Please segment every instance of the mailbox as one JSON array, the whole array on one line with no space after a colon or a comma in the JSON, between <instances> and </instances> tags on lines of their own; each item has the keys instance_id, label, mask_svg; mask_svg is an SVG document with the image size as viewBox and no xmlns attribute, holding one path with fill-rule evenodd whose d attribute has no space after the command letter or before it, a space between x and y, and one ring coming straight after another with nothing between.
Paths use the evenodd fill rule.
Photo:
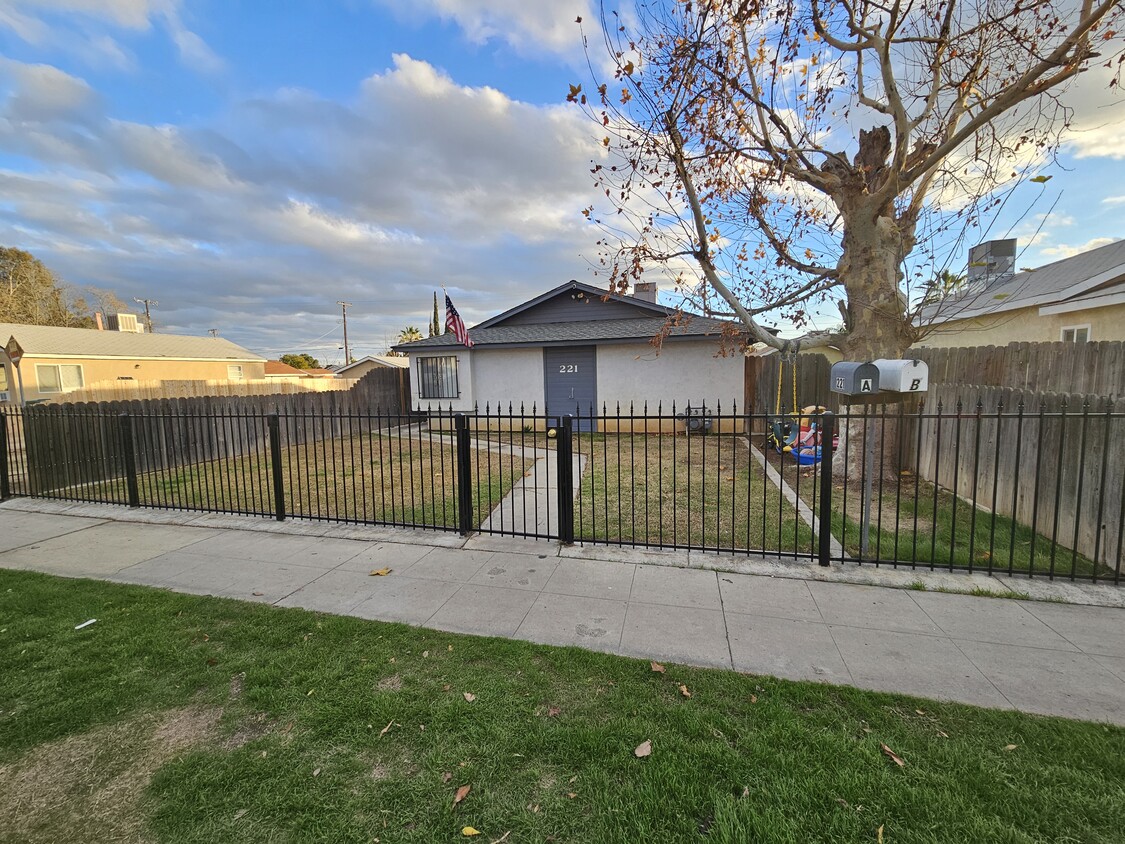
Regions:
<instances>
[{"instance_id":1,"label":"mailbox","mask_svg":"<svg viewBox=\"0 0 1125 844\"><path fill-rule=\"evenodd\" d=\"M844 361L833 364L830 375L830 389L834 392L854 396L872 396L880 392L880 371L873 363L865 363Z\"/></svg>"},{"instance_id":2,"label":"mailbox","mask_svg":"<svg viewBox=\"0 0 1125 844\"><path fill-rule=\"evenodd\" d=\"M879 373L879 386L882 390L902 393L925 392L928 388L928 366L924 361L916 360L902 360L880 359L873 362Z\"/></svg>"}]
</instances>

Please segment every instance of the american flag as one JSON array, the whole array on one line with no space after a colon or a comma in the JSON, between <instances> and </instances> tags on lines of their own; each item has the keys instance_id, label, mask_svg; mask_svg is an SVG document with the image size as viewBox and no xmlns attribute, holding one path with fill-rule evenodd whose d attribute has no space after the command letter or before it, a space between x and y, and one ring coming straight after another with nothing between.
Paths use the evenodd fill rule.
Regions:
<instances>
[{"instance_id":1,"label":"american flag","mask_svg":"<svg viewBox=\"0 0 1125 844\"><path fill-rule=\"evenodd\" d=\"M445 325L447 330L452 332L459 342L463 344L467 347L472 348L474 344L468 333L463 321L447 293L445 299L445 304L446 314Z\"/></svg>"}]
</instances>

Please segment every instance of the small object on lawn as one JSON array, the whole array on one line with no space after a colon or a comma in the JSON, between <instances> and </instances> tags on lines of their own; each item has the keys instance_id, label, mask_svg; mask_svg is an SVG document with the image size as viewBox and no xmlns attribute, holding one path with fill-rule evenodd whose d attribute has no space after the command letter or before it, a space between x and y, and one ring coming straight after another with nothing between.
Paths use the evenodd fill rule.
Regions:
<instances>
[{"instance_id":1,"label":"small object on lawn","mask_svg":"<svg viewBox=\"0 0 1125 844\"><path fill-rule=\"evenodd\" d=\"M1004 747L1005 752L1006 751L1012 751L1016 749L1017 749L1018 745L1013 744L1009 744Z\"/></svg>"},{"instance_id":2,"label":"small object on lawn","mask_svg":"<svg viewBox=\"0 0 1125 844\"><path fill-rule=\"evenodd\" d=\"M321 772L321 768L316 768L312 773L313 778L314 777L318 777L319 776Z\"/></svg>"},{"instance_id":3,"label":"small object on lawn","mask_svg":"<svg viewBox=\"0 0 1125 844\"><path fill-rule=\"evenodd\" d=\"M380 737L384 736L387 732L391 729L395 722L392 720L383 728L379 734Z\"/></svg>"},{"instance_id":4,"label":"small object on lawn","mask_svg":"<svg viewBox=\"0 0 1125 844\"><path fill-rule=\"evenodd\" d=\"M880 747L883 753L899 767L905 767L905 761L884 743L880 743Z\"/></svg>"},{"instance_id":5,"label":"small object on lawn","mask_svg":"<svg viewBox=\"0 0 1125 844\"><path fill-rule=\"evenodd\" d=\"M646 740L634 749L634 753L637 758L645 758L651 755L652 751L652 745L650 740Z\"/></svg>"},{"instance_id":6,"label":"small object on lawn","mask_svg":"<svg viewBox=\"0 0 1125 844\"><path fill-rule=\"evenodd\" d=\"M90 619L74 627L75 630L79 630L89 626L96 623L97 619Z\"/></svg>"},{"instance_id":7,"label":"small object on lawn","mask_svg":"<svg viewBox=\"0 0 1125 844\"><path fill-rule=\"evenodd\" d=\"M684 683L679 686L679 690L683 697L687 698L691 698L692 694Z\"/></svg>"},{"instance_id":8,"label":"small object on lawn","mask_svg":"<svg viewBox=\"0 0 1125 844\"><path fill-rule=\"evenodd\" d=\"M510 830L506 832L498 839L494 840L491 844L501 844L508 838L510 834Z\"/></svg>"},{"instance_id":9,"label":"small object on lawn","mask_svg":"<svg viewBox=\"0 0 1125 844\"><path fill-rule=\"evenodd\" d=\"M466 784L457 789L454 797L453 804L455 806L461 802L467 797L471 790L471 785Z\"/></svg>"},{"instance_id":10,"label":"small object on lawn","mask_svg":"<svg viewBox=\"0 0 1125 844\"><path fill-rule=\"evenodd\" d=\"M473 702L476 698L475 694L468 692L464 692L463 695L464 699L468 702Z\"/></svg>"},{"instance_id":11,"label":"small object on lawn","mask_svg":"<svg viewBox=\"0 0 1125 844\"><path fill-rule=\"evenodd\" d=\"M651 670L656 673L665 673L665 667L661 664L652 660L650 663Z\"/></svg>"},{"instance_id":12,"label":"small object on lawn","mask_svg":"<svg viewBox=\"0 0 1125 844\"><path fill-rule=\"evenodd\" d=\"M372 570L369 576L385 576L392 572L392 569L388 568L381 568L383 569Z\"/></svg>"},{"instance_id":13,"label":"small object on lawn","mask_svg":"<svg viewBox=\"0 0 1125 844\"><path fill-rule=\"evenodd\" d=\"M233 820L237 821L247 814L249 810L247 809L239 809L235 814Z\"/></svg>"},{"instance_id":14,"label":"small object on lawn","mask_svg":"<svg viewBox=\"0 0 1125 844\"><path fill-rule=\"evenodd\" d=\"M442 779L443 783L449 783L452 779L452 773L447 771L442 774Z\"/></svg>"},{"instance_id":15,"label":"small object on lawn","mask_svg":"<svg viewBox=\"0 0 1125 844\"><path fill-rule=\"evenodd\" d=\"M467 826L462 828L462 835L468 837L479 835L482 834L477 830L471 826Z\"/></svg>"}]
</instances>

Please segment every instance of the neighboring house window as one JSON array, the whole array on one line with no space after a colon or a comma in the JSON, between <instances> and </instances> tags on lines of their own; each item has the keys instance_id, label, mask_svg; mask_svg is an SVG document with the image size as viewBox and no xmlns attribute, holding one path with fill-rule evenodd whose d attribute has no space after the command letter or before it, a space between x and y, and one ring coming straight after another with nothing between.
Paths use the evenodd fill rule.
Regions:
<instances>
[{"instance_id":1,"label":"neighboring house window","mask_svg":"<svg viewBox=\"0 0 1125 844\"><path fill-rule=\"evenodd\" d=\"M241 365L228 365L228 380L233 381L240 381L244 379L243 368Z\"/></svg>"},{"instance_id":2,"label":"neighboring house window","mask_svg":"<svg viewBox=\"0 0 1125 844\"><path fill-rule=\"evenodd\" d=\"M39 393L54 393L67 392L80 389L84 386L83 371L81 365L50 365L36 364L36 376Z\"/></svg>"},{"instance_id":3,"label":"neighboring house window","mask_svg":"<svg viewBox=\"0 0 1125 844\"><path fill-rule=\"evenodd\" d=\"M1069 343L1085 343L1091 341L1090 332L1090 325L1084 325L1078 326L1065 327L1061 329L1061 341Z\"/></svg>"},{"instance_id":4,"label":"neighboring house window","mask_svg":"<svg viewBox=\"0 0 1125 844\"><path fill-rule=\"evenodd\" d=\"M457 398L459 394L458 379L458 358L453 356L419 358L420 398L427 399Z\"/></svg>"}]
</instances>

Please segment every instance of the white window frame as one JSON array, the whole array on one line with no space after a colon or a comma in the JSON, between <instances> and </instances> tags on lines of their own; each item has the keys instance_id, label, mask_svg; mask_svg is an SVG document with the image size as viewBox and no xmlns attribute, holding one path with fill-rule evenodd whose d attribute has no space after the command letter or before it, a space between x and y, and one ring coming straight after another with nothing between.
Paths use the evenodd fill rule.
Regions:
<instances>
[{"instance_id":1,"label":"white window frame","mask_svg":"<svg viewBox=\"0 0 1125 844\"><path fill-rule=\"evenodd\" d=\"M227 365L227 381L244 381L245 379L244 369L242 365Z\"/></svg>"},{"instance_id":2,"label":"white window frame","mask_svg":"<svg viewBox=\"0 0 1125 844\"><path fill-rule=\"evenodd\" d=\"M1077 325L1063 326L1060 330L1060 341L1073 343L1084 342L1092 342L1091 331L1091 323ZM1086 338L1083 342L1076 339L1077 331L1086 330ZM1068 331L1073 332L1074 336L1068 340L1065 335Z\"/></svg>"},{"instance_id":3,"label":"white window frame","mask_svg":"<svg viewBox=\"0 0 1125 844\"><path fill-rule=\"evenodd\" d=\"M38 392L42 394L61 394L75 390L83 389L85 385L84 370L82 364L35 364L36 374L36 384ZM74 388L69 389L63 386L61 370L63 366L70 367L74 367L78 372L78 386ZM39 374L40 369L51 368L55 370L58 385L59 389L45 389Z\"/></svg>"},{"instance_id":4,"label":"white window frame","mask_svg":"<svg viewBox=\"0 0 1125 844\"><path fill-rule=\"evenodd\" d=\"M433 400L460 398L459 379L459 357L455 355L432 356L418 357L418 372L419 398ZM427 373L426 368L436 368L437 372ZM434 393L429 395L428 390Z\"/></svg>"}]
</instances>

